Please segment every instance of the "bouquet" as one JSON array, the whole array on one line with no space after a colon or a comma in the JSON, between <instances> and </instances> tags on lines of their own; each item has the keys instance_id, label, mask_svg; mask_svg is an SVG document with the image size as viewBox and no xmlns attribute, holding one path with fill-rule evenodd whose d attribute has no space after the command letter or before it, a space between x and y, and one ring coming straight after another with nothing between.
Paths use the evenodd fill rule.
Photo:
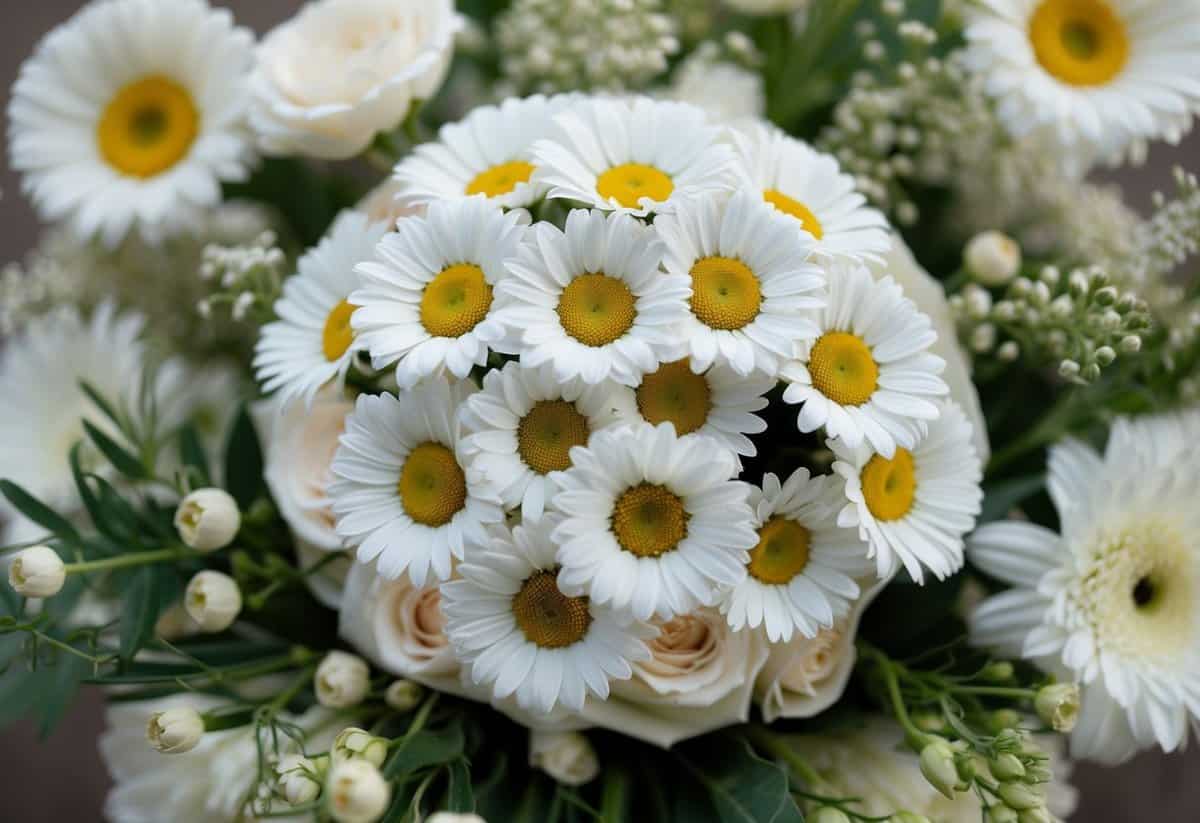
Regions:
<instances>
[{"instance_id":1,"label":"bouquet","mask_svg":"<svg viewBox=\"0 0 1200 823\"><path fill-rule=\"evenodd\" d=\"M0 721L31 715L49 735L82 684L103 686L110 708L100 747L115 784L103 811L111 821L615 821L1043 823L1072 813L1071 759L1117 764L1146 749L1181 750L1200 721L1200 289L1184 266L1200 249L1200 184L1184 170L1145 218L1087 175L1101 164L1139 163L1151 141L1179 141L1200 108L1200 6L1180 0L461 0L313 0L260 39L206 0L94 0L38 43L11 90L9 159L47 231L0 282L0 466L8 585L0 588Z\"/></svg>"}]
</instances>

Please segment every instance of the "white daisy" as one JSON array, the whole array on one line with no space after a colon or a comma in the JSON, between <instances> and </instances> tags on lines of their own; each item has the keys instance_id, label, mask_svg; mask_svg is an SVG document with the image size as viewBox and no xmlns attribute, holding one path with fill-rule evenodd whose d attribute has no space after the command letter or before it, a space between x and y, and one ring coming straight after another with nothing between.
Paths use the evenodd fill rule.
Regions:
<instances>
[{"instance_id":1,"label":"white daisy","mask_svg":"<svg viewBox=\"0 0 1200 823\"><path fill-rule=\"evenodd\" d=\"M754 488L750 499L759 536L758 544L751 550L747 577L726 596L720 607L734 631L763 625L771 642L789 642L794 631L811 638L847 615L861 590L855 580L874 570L867 559L867 545L854 530L837 525L838 513L846 501L842 479L831 476L811 477L807 469L799 468L781 485L777 475L766 473L761 490Z\"/></svg>"},{"instance_id":2,"label":"white daisy","mask_svg":"<svg viewBox=\"0 0 1200 823\"><path fill-rule=\"evenodd\" d=\"M365 346L355 335L350 323L354 308L348 299L359 283L355 270L356 264L372 257L377 243L388 230L386 224L370 223L364 214L346 211L342 213L324 238L299 259L297 273L284 282L281 298L274 305L279 319L264 326L256 346L253 366L265 392L278 391L281 408L301 399L309 405L319 389L331 383L340 388L355 356Z\"/></svg>"},{"instance_id":3,"label":"white daisy","mask_svg":"<svg viewBox=\"0 0 1200 823\"><path fill-rule=\"evenodd\" d=\"M632 674L631 663L651 657L644 640L656 634L656 630L644 624L618 620L617 615L593 599L565 594L557 583L556 546L548 520L536 527L517 526L510 536L495 536L487 552L458 567L462 578L442 586L446 634L476 684L490 684L493 697L501 700L514 695L520 707L548 713L558 704L578 712L590 693L603 701L608 697L610 679L628 679Z\"/></svg>"},{"instance_id":4,"label":"white daisy","mask_svg":"<svg viewBox=\"0 0 1200 823\"><path fill-rule=\"evenodd\" d=\"M695 367L702 371L715 362L726 363L742 376L756 369L774 377L782 361L797 357L800 341L813 341L820 331L804 312L822 306L821 291L826 282L822 270L808 261L815 247L810 235L796 231L792 219L777 213L752 192L742 190L729 199L710 197L680 204L675 213L655 218L654 227L666 248L664 267L669 273L689 278L692 289L688 317L681 331Z\"/></svg>"},{"instance_id":5,"label":"white daisy","mask_svg":"<svg viewBox=\"0 0 1200 823\"><path fill-rule=\"evenodd\" d=\"M253 150L244 118L248 98L247 77L252 61L253 35L235 25L228 9L213 9L203 0L107 0L88 4L70 20L52 31L21 69L10 106L10 163L24 175L23 186L46 221L68 220L81 236L99 235L107 246L115 246L135 226L149 239L198 224L203 209L221 202L220 182L245 179Z\"/></svg>"},{"instance_id":6,"label":"white daisy","mask_svg":"<svg viewBox=\"0 0 1200 823\"><path fill-rule=\"evenodd\" d=\"M930 420L937 416L936 398L949 392L940 375L946 363L928 350L938 338L927 315L920 313L890 275L877 282L865 267L841 261L830 268L828 305L814 313L820 336L796 360L783 365L779 375L789 383L783 395L784 402L801 405L797 423L801 432L812 432L824 426L829 436L841 439L852 449L865 442L888 458L898 446L912 448Z\"/></svg>"},{"instance_id":7,"label":"white daisy","mask_svg":"<svg viewBox=\"0 0 1200 823\"><path fill-rule=\"evenodd\" d=\"M846 479L845 492L848 501L838 517L838 526L857 526L861 537L869 544L868 556L875 558L879 578L889 577L902 563L912 580L923 583L923 566L941 580L961 568L963 557L963 535L971 530L982 507L982 465L973 444L971 425L957 405L947 400L938 405L939 414L913 448L898 448L891 458L872 452L864 443L854 449L838 438L828 442L837 459L832 470Z\"/></svg>"},{"instance_id":8,"label":"white daisy","mask_svg":"<svg viewBox=\"0 0 1200 823\"><path fill-rule=\"evenodd\" d=\"M638 97L630 99L583 98L552 119L549 136L533 143L534 183L548 187L550 198L567 198L599 208L640 215L673 211L681 200L733 190L731 149L720 141L721 131L707 121L704 110L689 104Z\"/></svg>"},{"instance_id":9,"label":"white daisy","mask_svg":"<svg viewBox=\"0 0 1200 823\"><path fill-rule=\"evenodd\" d=\"M1108 157L1123 152L1136 141L1166 137L1176 141L1189 127L1200 106L1200 7L1197 3L1166 0L990 0L974 8L965 31L968 60L986 79L988 93L998 100L998 114L1012 132L1022 135L1039 128L1052 129L1069 150L1077 154L1090 149Z\"/></svg>"},{"instance_id":10,"label":"white daisy","mask_svg":"<svg viewBox=\"0 0 1200 823\"><path fill-rule=\"evenodd\" d=\"M496 289L503 306L498 316L512 334L505 347L520 357L522 364L533 367L552 362L556 378L562 382L580 376L588 385L611 379L634 386L642 373L652 370L676 342L678 325L687 314L688 280L680 275L665 274L659 270L663 249L653 230L626 214L573 210L567 217L564 231L547 222L535 224L515 259L508 261L509 276Z\"/></svg>"},{"instance_id":11,"label":"white daisy","mask_svg":"<svg viewBox=\"0 0 1200 823\"><path fill-rule=\"evenodd\" d=\"M744 580L750 550L758 541L747 499L749 485L731 479L736 469L732 453L713 449L707 438L680 439L666 423L654 427L644 423L595 433L588 447L572 450L572 467L558 477L559 492L550 500L553 508L564 515L554 532L561 569L558 582L566 593L587 596L643 620L689 613L700 606L715 605L725 591Z\"/></svg>"},{"instance_id":12,"label":"white daisy","mask_svg":"<svg viewBox=\"0 0 1200 823\"><path fill-rule=\"evenodd\" d=\"M823 153L769 125L761 123L728 131L738 156L736 168L741 186L761 193L764 199L779 211L792 217L817 240L817 251L824 256L868 260L878 259L890 249L887 221L881 213L867 205L865 196L856 190L854 178L842 172L836 159Z\"/></svg>"},{"instance_id":13,"label":"white daisy","mask_svg":"<svg viewBox=\"0 0 1200 823\"><path fill-rule=\"evenodd\" d=\"M469 470L462 451L458 408L474 389L470 381L451 383L437 379L396 395L359 396L354 412L348 417L331 469L334 479L328 486L338 534L356 548L359 562L377 562L378 573L392 580L406 572L418 587L431 575L441 581L451 576L453 558L463 559L466 545L483 546L489 541L487 527L504 520L498 499L477 473Z\"/></svg>"},{"instance_id":14,"label":"white daisy","mask_svg":"<svg viewBox=\"0 0 1200 823\"><path fill-rule=\"evenodd\" d=\"M506 508L520 509L524 522L538 521L554 489L554 480L561 471L571 467L570 450L575 446L586 446L593 432L637 418L634 398L628 389L608 380L590 387L578 379L558 381L551 363L534 369L512 361L502 369L489 371L484 378L482 391L472 395L461 408L464 442L471 468L479 472L497 490Z\"/></svg>"},{"instance_id":15,"label":"white daisy","mask_svg":"<svg viewBox=\"0 0 1200 823\"><path fill-rule=\"evenodd\" d=\"M351 323L358 343L369 352L377 370L396 362L396 378L400 388L410 388L420 380L447 372L460 379L468 376L473 366L486 364L490 344L500 341L504 328L497 320L492 288L505 276L504 260L515 255L523 234L523 212L503 213L491 207L483 196L431 204L424 217L408 217L397 222L395 231L384 236L371 258L355 267L363 286L352 293L349 300L355 307Z\"/></svg>"},{"instance_id":16,"label":"white daisy","mask_svg":"<svg viewBox=\"0 0 1200 823\"><path fill-rule=\"evenodd\" d=\"M1169 752L1185 746L1189 727L1200 725L1200 510L1195 501L1195 483L1200 471L1200 446L1182 419L1144 418L1115 424L1103 457L1085 443L1069 439L1050 449L1048 489L1059 516L1059 533L1029 522L1012 521L987 524L969 540L968 556L973 565L1014 587L983 602L970 618L971 641L1024 657L1063 679L1082 682L1082 707L1071 740L1072 755L1116 764L1155 744Z\"/></svg>"}]
</instances>

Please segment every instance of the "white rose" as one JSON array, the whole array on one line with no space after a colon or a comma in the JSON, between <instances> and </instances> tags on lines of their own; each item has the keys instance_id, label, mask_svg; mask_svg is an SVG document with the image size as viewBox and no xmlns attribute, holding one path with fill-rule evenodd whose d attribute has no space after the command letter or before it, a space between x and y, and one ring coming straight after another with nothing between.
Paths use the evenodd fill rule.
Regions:
<instances>
[{"instance_id":1,"label":"white rose","mask_svg":"<svg viewBox=\"0 0 1200 823\"><path fill-rule=\"evenodd\" d=\"M529 744L529 757L530 765L543 771L559 783L570 786L584 785L594 779L600 771L599 763L595 750L585 736L577 732L547 731L531 730Z\"/></svg>"},{"instance_id":2,"label":"white rose","mask_svg":"<svg viewBox=\"0 0 1200 823\"><path fill-rule=\"evenodd\" d=\"M695 56L684 61L675 71L670 88L666 92L667 98L693 104L705 109L714 122L727 123L763 117L766 105L762 76L756 72L745 69L735 63Z\"/></svg>"},{"instance_id":3,"label":"white rose","mask_svg":"<svg viewBox=\"0 0 1200 823\"><path fill-rule=\"evenodd\" d=\"M425 205L407 206L402 205L396 200L402 185L393 178L389 177L371 190L356 204L355 210L366 215L372 223L384 223L393 228L398 219L411 216L424 216L426 209Z\"/></svg>"},{"instance_id":4,"label":"white rose","mask_svg":"<svg viewBox=\"0 0 1200 823\"><path fill-rule=\"evenodd\" d=\"M334 159L350 158L368 148L376 133L393 129L405 119L413 103L431 98L445 78L453 51L454 37L462 25L452 0L316 0L266 35L256 51L256 65L250 80L254 100L250 117L264 151L277 154L299 154Z\"/></svg>"}]
</instances>

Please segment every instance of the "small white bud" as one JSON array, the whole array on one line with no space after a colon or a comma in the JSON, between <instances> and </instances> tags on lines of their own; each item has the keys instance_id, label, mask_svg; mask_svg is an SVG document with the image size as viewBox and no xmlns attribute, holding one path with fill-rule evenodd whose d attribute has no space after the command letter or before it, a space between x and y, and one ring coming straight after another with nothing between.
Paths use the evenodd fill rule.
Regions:
<instances>
[{"instance_id":1,"label":"small white bud","mask_svg":"<svg viewBox=\"0 0 1200 823\"><path fill-rule=\"evenodd\" d=\"M987 231L977 235L970 240L964 251L964 262L967 268L979 283L990 286L998 286L1006 284L1015 276L1021 265L1021 248L1011 237L996 231Z\"/></svg>"},{"instance_id":2,"label":"small white bud","mask_svg":"<svg viewBox=\"0 0 1200 823\"><path fill-rule=\"evenodd\" d=\"M831 806L825 806L818 809L815 814L811 817L812 823L850 823L850 818L841 809Z\"/></svg>"},{"instance_id":3,"label":"small white bud","mask_svg":"<svg viewBox=\"0 0 1200 823\"><path fill-rule=\"evenodd\" d=\"M888 823L931 823L930 819L923 815L908 811L902 811L893 815L888 819Z\"/></svg>"},{"instance_id":4,"label":"small white bud","mask_svg":"<svg viewBox=\"0 0 1200 823\"><path fill-rule=\"evenodd\" d=\"M1004 805L999 804L989 807L986 820L987 818L988 823L1019 823L1019 816L1016 811Z\"/></svg>"},{"instance_id":5,"label":"small white bud","mask_svg":"<svg viewBox=\"0 0 1200 823\"><path fill-rule=\"evenodd\" d=\"M1070 732L1074 727L1078 717L1080 697L1078 685L1067 683L1047 685L1038 691L1035 700L1035 708L1041 720L1058 732Z\"/></svg>"},{"instance_id":6,"label":"small white bud","mask_svg":"<svg viewBox=\"0 0 1200 823\"><path fill-rule=\"evenodd\" d=\"M385 701L389 707L398 712L407 712L415 708L420 701L424 693L424 689L421 685L409 680L399 679L389 685L385 693Z\"/></svg>"},{"instance_id":7,"label":"small white bud","mask_svg":"<svg viewBox=\"0 0 1200 823\"><path fill-rule=\"evenodd\" d=\"M442 811L433 813L427 820L426 823L488 823L481 817L473 813L457 813Z\"/></svg>"},{"instance_id":8,"label":"small white bud","mask_svg":"<svg viewBox=\"0 0 1200 823\"><path fill-rule=\"evenodd\" d=\"M188 752L198 744L205 731L203 717L194 709L187 706L180 706L152 714L147 725L147 739L155 750L165 754L176 754Z\"/></svg>"},{"instance_id":9,"label":"small white bud","mask_svg":"<svg viewBox=\"0 0 1200 823\"><path fill-rule=\"evenodd\" d=\"M1139 352L1142 344L1141 338L1136 335L1129 335L1121 339L1120 344L1121 351L1128 353L1134 353Z\"/></svg>"},{"instance_id":10,"label":"small white bud","mask_svg":"<svg viewBox=\"0 0 1200 823\"><path fill-rule=\"evenodd\" d=\"M1109 346L1100 346L1095 352L1095 359L1098 364L1106 367L1115 361L1117 355L1114 349Z\"/></svg>"},{"instance_id":11,"label":"small white bud","mask_svg":"<svg viewBox=\"0 0 1200 823\"><path fill-rule=\"evenodd\" d=\"M919 756L920 770L930 785L949 799L953 799L959 780L953 748L943 740L934 740L923 747Z\"/></svg>"},{"instance_id":12,"label":"small white bud","mask_svg":"<svg viewBox=\"0 0 1200 823\"><path fill-rule=\"evenodd\" d=\"M1001 784L997 793L1004 804L1020 812L1044 806L1044 798L1033 788L1022 782L1007 782Z\"/></svg>"},{"instance_id":13,"label":"small white bud","mask_svg":"<svg viewBox=\"0 0 1200 823\"><path fill-rule=\"evenodd\" d=\"M63 587L66 577L65 565L58 553L46 545L39 545L19 551L11 561L8 571L9 585L19 594L26 597L45 598L57 594Z\"/></svg>"},{"instance_id":14,"label":"small white bud","mask_svg":"<svg viewBox=\"0 0 1200 823\"><path fill-rule=\"evenodd\" d=\"M192 578L185 590L184 604L188 614L204 633L215 633L223 631L233 623L242 609L242 596L238 586L234 579L223 573L211 570L206 570L198 573Z\"/></svg>"},{"instance_id":15,"label":"small white bud","mask_svg":"<svg viewBox=\"0 0 1200 823\"><path fill-rule=\"evenodd\" d=\"M1065 359L1060 363L1058 371L1061 376L1066 379L1072 379L1077 378L1082 368L1079 363L1070 359Z\"/></svg>"},{"instance_id":16,"label":"small white bud","mask_svg":"<svg viewBox=\"0 0 1200 823\"><path fill-rule=\"evenodd\" d=\"M1014 362L1020 357L1020 348L1018 343L1010 340L1003 343L998 347L996 355L1001 362Z\"/></svg>"},{"instance_id":17,"label":"small white bud","mask_svg":"<svg viewBox=\"0 0 1200 823\"><path fill-rule=\"evenodd\" d=\"M986 323L977 327L971 332L970 339L970 344L973 351L982 354L988 352L994 347L996 339L996 328L991 324Z\"/></svg>"},{"instance_id":18,"label":"small white bud","mask_svg":"<svg viewBox=\"0 0 1200 823\"><path fill-rule=\"evenodd\" d=\"M334 741L331 751L332 758L334 763L352 759L362 759L381 767L387 755L388 742L385 738L374 736L365 730L355 727L348 727L338 734Z\"/></svg>"},{"instance_id":19,"label":"small white bud","mask_svg":"<svg viewBox=\"0 0 1200 823\"><path fill-rule=\"evenodd\" d=\"M365 760L354 759L340 762L331 767L327 788L329 812L333 819L339 823L372 823L380 818L386 810L390 800L391 788L376 766Z\"/></svg>"},{"instance_id":20,"label":"small white bud","mask_svg":"<svg viewBox=\"0 0 1200 823\"><path fill-rule=\"evenodd\" d=\"M344 708L356 705L364 700L369 687L369 670L367 664L360 657L341 651L331 651L322 661L318 667L314 678L314 688L318 701L322 705L332 708Z\"/></svg>"},{"instance_id":21,"label":"small white bud","mask_svg":"<svg viewBox=\"0 0 1200 823\"><path fill-rule=\"evenodd\" d=\"M1022 779L1026 775L1026 770L1020 758L1011 753L1001 753L989 761L989 770L996 779L1003 782Z\"/></svg>"},{"instance_id":22,"label":"small white bud","mask_svg":"<svg viewBox=\"0 0 1200 823\"><path fill-rule=\"evenodd\" d=\"M217 488L202 488L189 493L180 503L175 514L174 523L184 544L199 551L208 552L223 548L231 543L236 536L241 524L241 515L236 501L224 490Z\"/></svg>"},{"instance_id":23,"label":"small white bud","mask_svg":"<svg viewBox=\"0 0 1200 823\"><path fill-rule=\"evenodd\" d=\"M1055 823L1055 819L1050 813L1045 806L1040 806L1033 808L1020 811L1018 817L1018 823Z\"/></svg>"},{"instance_id":24,"label":"small white bud","mask_svg":"<svg viewBox=\"0 0 1200 823\"><path fill-rule=\"evenodd\" d=\"M593 780L599 772L599 763L595 750L585 736L577 732L547 731L531 730L529 744L529 759L530 765L543 771L558 782L568 786L581 786Z\"/></svg>"},{"instance_id":25,"label":"small white bud","mask_svg":"<svg viewBox=\"0 0 1200 823\"><path fill-rule=\"evenodd\" d=\"M278 785L287 803L294 806L306 804L315 800L320 793L322 775L316 764L308 758L294 754L283 757L276 767Z\"/></svg>"}]
</instances>

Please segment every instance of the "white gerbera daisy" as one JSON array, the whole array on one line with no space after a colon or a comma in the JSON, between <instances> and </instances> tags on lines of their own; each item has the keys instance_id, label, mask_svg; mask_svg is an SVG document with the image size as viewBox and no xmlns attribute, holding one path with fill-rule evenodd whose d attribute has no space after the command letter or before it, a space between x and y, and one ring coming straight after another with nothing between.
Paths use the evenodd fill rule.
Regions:
<instances>
[{"instance_id":1,"label":"white gerbera daisy","mask_svg":"<svg viewBox=\"0 0 1200 823\"><path fill-rule=\"evenodd\" d=\"M592 385L610 378L634 386L642 373L653 369L676 342L678 325L687 314L688 281L684 276L665 274L660 270L663 249L653 230L626 214L573 210L567 217L564 231L547 222L536 224L515 259L508 261L509 276L496 288L503 305L498 317L512 333L505 345L529 367L551 362L557 379L564 381L577 377Z\"/></svg>"},{"instance_id":2,"label":"white gerbera daisy","mask_svg":"<svg viewBox=\"0 0 1200 823\"><path fill-rule=\"evenodd\" d=\"M100 235L106 245L114 246L135 226L149 239L198 224L201 210L221 202L220 182L245 179L252 156L251 139L243 121L248 100L247 77L252 61L253 35L235 25L228 9L213 9L203 0L109 0L88 4L70 20L52 31L21 69L9 108L11 165L24 175L23 186L47 221L69 220L80 236Z\"/></svg>"},{"instance_id":3,"label":"white gerbera daisy","mask_svg":"<svg viewBox=\"0 0 1200 823\"><path fill-rule=\"evenodd\" d=\"M749 485L731 479L736 469L732 453L714 449L707 438L680 439L666 422L656 427L645 424L597 432L587 447L572 450L572 467L559 476L551 506L564 515L554 531L561 568L558 584L571 595L586 594L599 604L606 604L644 620L654 616L668 618L711 605L745 578L749 551L758 541L747 499Z\"/></svg>"},{"instance_id":4,"label":"white gerbera daisy","mask_svg":"<svg viewBox=\"0 0 1200 823\"><path fill-rule=\"evenodd\" d=\"M348 300L359 284L355 271L356 264L373 256L377 244L387 231L387 225L369 223L365 215L349 211L341 213L325 238L299 258L297 274L284 281L281 297L274 306L279 319L264 326L256 346L253 365L266 393L278 390L281 408L301 399L309 405L319 389L331 383L340 388L355 356L365 346L355 335L350 322L355 307Z\"/></svg>"},{"instance_id":5,"label":"white gerbera daisy","mask_svg":"<svg viewBox=\"0 0 1200 823\"><path fill-rule=\"evenodd\" d=\"M549 713L558 703L573 711L581 710L588 694L607 699L610 679L628 679L632 674L631 663L651 657L644 640L657 632L645 624L620 621L615 614L592 598L564 594L557 581L556 548L547 520L537 527L516 526L510 536L494 536L489 551L458 567L462 578L442 586L445 632L476 684L490 684L493 697L501 700L514 695L521 708Z\"/></svg>"},{"instance_id":6,"label":"white gerbera daisy","mask_svg":"<svg viewBox=\"0 0 1200 823\"><path fill-rule=\"evenodd\" d=\"M554 489L554 477L571 466L570 449L587 445L592 433L622 421L637 420L636 406L630 390L609 380L590 387L577 378L563 382L555 377L552 363L534 369L512 361L500 370L491 370L484 378L482 391L472 395L461 409L465 448L472 469L476 470L496 489L506 508L520 509L524 522L539 520Z\"/></svg>"},{"instance_id":7,"label":"white gerbera daisy","mask_svg":"<svg viewBox=\"0 0 1200 823\"><path fill-rule=\"evenodd\" d=\"M503 338L503 327L497 320L492 290L505 274L504 261L515 254L523 235L522 212L501 213L480 196L451 202L434 202L423 217L408 217L397 222L396 230L383 237L372 258L356 266L363 286L352 293L349 300L355 307L351 323L358 343L370 353L375 369L396 363L396 378L400 388L410 388L420 380L447 372L460 379L467 376L473 366L486 364L489 346Z\"/></svg>"},{"instance_id":8,"label":"white gerbera daisy","mask_svg":"<svg viewBox=\"0 0 1200 823\"><path fill-rule=\"evenodd\" d=\"M890 576L901 562L914 582L923 583L923 567L928 568L940 581L962 567L964 534L972 530L982 502L982 466L973 444L971 425L957 405L947 400L938 405L939 414L913 448L898 448L890 458L873 452L863 443L857 449L836 438L828 443L837 458L832 470L846 479L845 492L848 501L837 519L840 526L857 526L861 537L867 541L880 578Z\"/></svg>"},{"instance_id":9,"label":"white gerbera daisy","mask_svg":"<svg viewBox=\"0 0 1200 823\"><path fill-rule=\"evenodd\" d=\"M987 524L969 540L968 557L975 566L1015 587L983 602L970 618L971 642L1025 657L1064 679L1082 681L1082 707L1071 740L1072 755L1114 764L1156 744L1167 752L1185 746L1190 725L1200 724L1200 510L1195 501L1195 483L1200 471L1200 446L1175 419L1143 418L1115 423L1104 457L1080 441L1067 440L1050 449L1048 489L1059 516L1060 534L1028 522L1012 521Z\"/></svg>"},{"instance_id":10,"label":"white gerbera daisy","mask_svg":"<svg viewBox=\"0 0 1200 823\"><path fill-rule=\"evenodd\" d=\"M474 389L469 380L451 384L438 378L396 395L359 396L354 412L348 417L331 469L334 479L328 487L338 534L356 548L359 562L376 562L379 574L392 580L407 572L414 584L421 587L430 575L439 580L450 579L453 558L463 559L466 545L482 546L488 544L487 526L504 520L498 499L477 473L469 470L462 451L458 408Z\"/></svg>"},{"instance_id":11,"label":"white gerbera daisy","mask_svg":"<svg viewBox=\"0 0 1200 823\"><path fill-rule=\"evenodd\" d=\"M771 642L788 642L795 631L811 639L847 615L860 590L855 580L874 570L867 558L867 545L853 529L840 527L836 519L846 499L841 479L831 476L811 477L807 469L799 468L782 485L775 474L765 474L762 489L753 488L750 501L754 510L759 542L751 551L747 578L727 594L720 607L734 631L763 625Z\"/></svg>"},{"instance_id":12,"label":"white gerbera daisy","mask_svg":"<svg viewBox=\"0 0 1200 823\"><path fill-rule=\"evenodd\" d=\"M639 97L631 99L583 98L552 118L549 136L533 143L534 183L548 187L550 198L567 198L607 210L626 212L639 216L673 211L681 200L733 190L733 151L720 140L721 130L707 122L704 110L689 104Z\"/></svg>"},{"instance_id":13,"label":"white gerbera daisy","mask_svg":"<svg viewBox=\"0 0 1200 823\"><path fill-rule=\"evenodd\" d=\"M875 450L890 458L898 445L910 449L923 433L927 422L937 416L936 398L949 392L940 375L946 363L928 350L938 338L927 315L921 314L890 275L878 281L861 265L839 261L830 269L828 305L815 313L820 336L806 348L799 360L786 363L779 374L789 384L782 396L786 403L801 404L797 425L803 433L822 428L854 449L865 441Z\"/></svg>"},{"instance_id":14,"label":"white gerbera daisy","mask_svg":"<svg viewBox=\"0 0 1200 823\"><path fill-rule=\"evenodd\" d=\"M769 125L760 124L729 130L738 160L736 167L741 186L761 193L763 198L781 213L791 216L817 241L817 252L825 256L867 260L877 260L888 251L891 243L886 219L881 213L867 205L865 196L856 190L854 178L842 172L836 159L823 153Z\"/></svg>"},{"instance_id":15,"label":"white gerbera daisy","mask_svg":"<svg viewBox=\"0 0 1200 823\"><path fill-rule=\"evenodd\" d=\"M998 100L998 113L1010 130L1020 135L1042 127L1053 129L1065 146L1077 153L1090 148L1108 157L1122 152L1136 141L1166 137L1174 141L1189 128L1200 104L1200 40L1200 4L1167 0L990 0L974 8L964 34L969 42L968 61L987 78L987 91Z\"/></svg>"},{"instance_id":16,"label":"white gerbera daisy","mask_svg":"<svg viewBox=\"0 0 1200 823\"><path fill-rule=\"evenodd\" d=\"M807 262L815 247L810 235L795 231L794 222L766 205L752 192L740 191L730 199L710 197L680 204L675 213L656 218L654 226L666 247L664 266L669 273L689 278L692 289L689 315L681 331L695 368L702 371L715 362L726 363L742 376L756 369L775 377L782 362L798 356L800 341L813 341L820 332L805 311L823 306L820 293L826 282L820 268Z\"/></svg>"}]
</instances>

